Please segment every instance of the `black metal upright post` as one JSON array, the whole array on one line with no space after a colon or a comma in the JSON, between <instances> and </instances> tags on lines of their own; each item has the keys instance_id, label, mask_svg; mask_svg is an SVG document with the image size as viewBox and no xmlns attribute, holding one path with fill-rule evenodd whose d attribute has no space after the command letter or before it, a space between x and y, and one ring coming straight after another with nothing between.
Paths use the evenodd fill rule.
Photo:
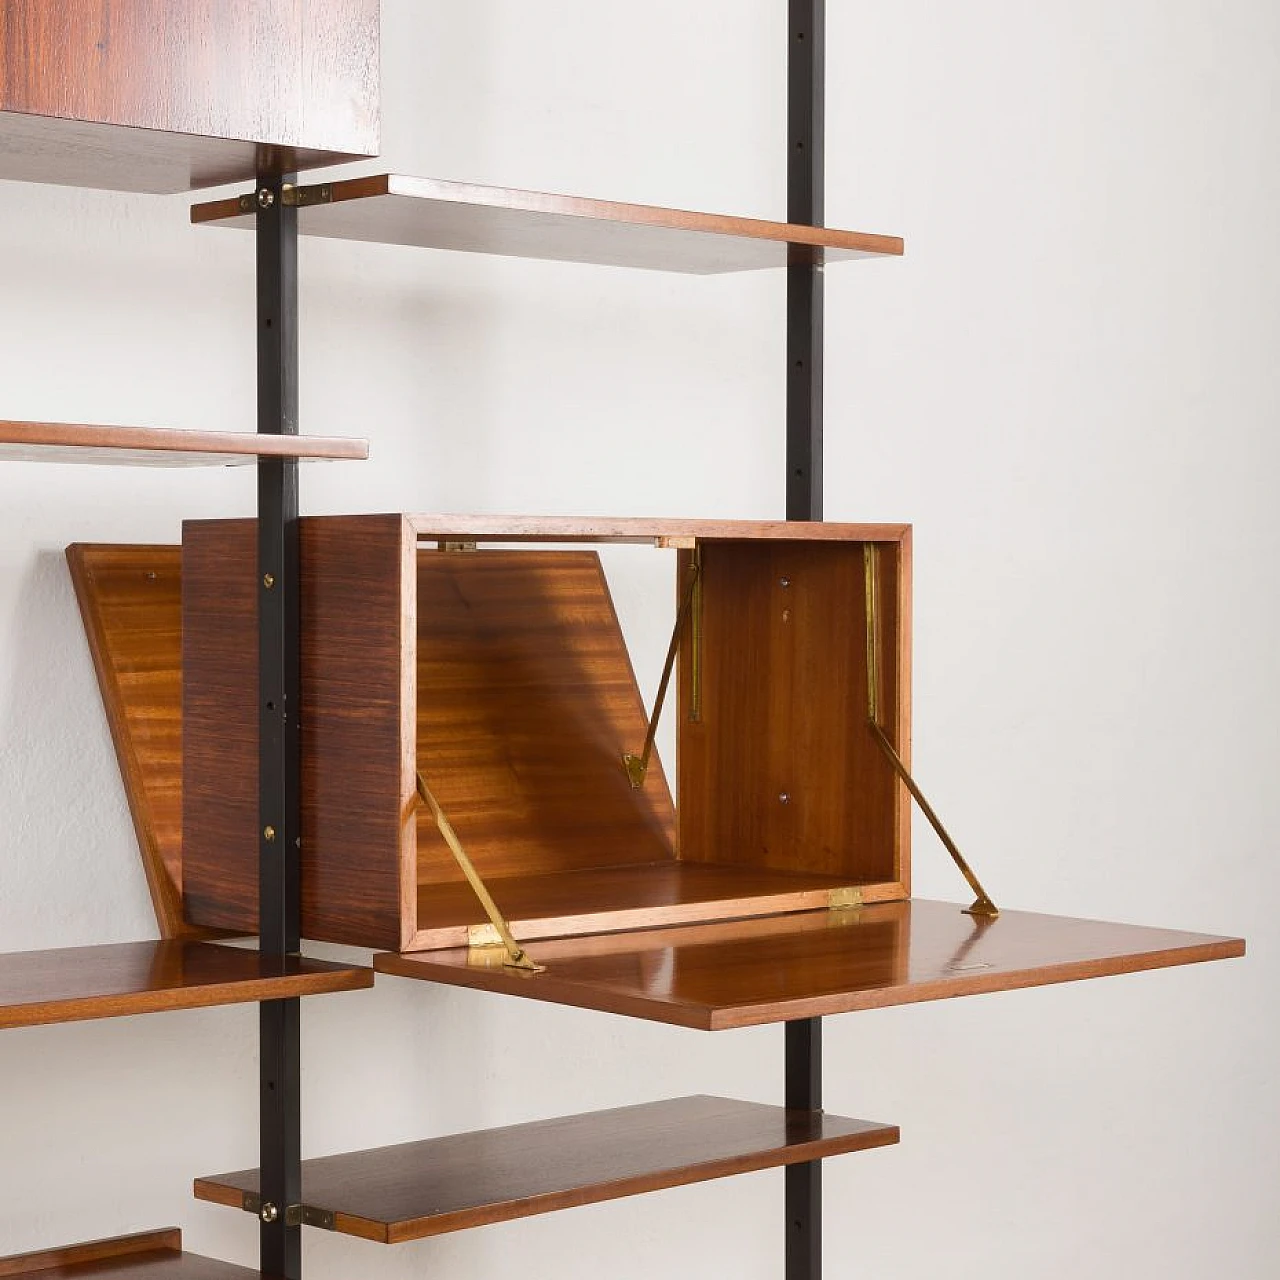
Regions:
<instances>
[{"instance_id":1,"label":"black metal upright post","mask_svg":"<svg viewBox=\"0 0 1280 1280\"><path fill-rule=\"evenodd\" d=\"M816 265L789 265L787 283L787 385L786 516L788 520L821 520L823 515L823 268ZM818 226L824 223L825 0L789 0L788 55L788 222ZM786 1280L822 1280L822 1164L815 1161L786 1168ZM785 1024L785 1104L788 1109L818 1110L822 1108L822 1021L817 1017Z\"/></svg>"},{"instance_id":2,"label":"black metal upright post","mask_svg":"<svg viewBox=\"0 0 1280 1280\"><path fill-rule=\"evenodd\" d=\"M300 622L297 461L261 458L258 465L259 771L259 860L260 946L263 953L281 958L300 948ZM264 1001L260 1006L261 1270L284 1280L301 1280L301 1227L288 1222L288 1208L301 1204L300 1000ZM264 434L298 434L297 211L282 200L285 177L260 177L257 190L258 431Z\"/></svg>"},{"instance_id":3,"label":"black metal upright post","mask_svg":"<svg viewBox=\"0 0 1280 1280\"><path fill-rule=\"evenodd\" d=\"M787 277L787 518L791 520L822 520L823 511L823 269L821 265L791 265ZM789 0L788 151L788 222L821 227L824 219L825 0Z\"/></svg>"}]
</instances>

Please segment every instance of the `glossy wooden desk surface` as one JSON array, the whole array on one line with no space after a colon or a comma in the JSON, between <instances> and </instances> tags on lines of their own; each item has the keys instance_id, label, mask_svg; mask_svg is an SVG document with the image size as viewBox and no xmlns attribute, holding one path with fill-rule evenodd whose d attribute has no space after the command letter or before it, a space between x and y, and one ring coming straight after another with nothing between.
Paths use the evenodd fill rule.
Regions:
<instances>
[{"instance_id":1,"label":"glossy wooden desk surface","mask_svg":"<svg viewBox=\"0 0 1280 1280\"><path fill-rule=\"evenodd\" d=\"M751 920L532 943L529 950L547 970L531 975L506 969L494 953L457 950L376 956L375 967L382 972L616 1013L700 1029L715 1030L1111 975L1242 955L1245 943L1237 939L1012 911L988 922L965 915L958 904L918 900L878 904L841 912L817 911Z\"/></svg>"}]
</instances>

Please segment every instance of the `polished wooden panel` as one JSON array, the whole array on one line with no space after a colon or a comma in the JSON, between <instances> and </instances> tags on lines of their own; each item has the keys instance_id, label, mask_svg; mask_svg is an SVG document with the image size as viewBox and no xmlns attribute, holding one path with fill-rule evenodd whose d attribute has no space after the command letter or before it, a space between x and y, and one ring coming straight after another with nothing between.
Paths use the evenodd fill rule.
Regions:
<instances>
[{"instance_id":1,"label":"polished wooden panel","mask_svg":"<svg viewBox=\"0 0 1280 1280\"><path fill-rule=\"evenodd\" d=\"M138 191L171 192L250 179L264 166L280 173L377 153L379 132L378 0L337 0L301 5L289 0L33 0L8 0L0 9L0 173L1 177Z\"/></svg>"},{"instance_id":2,"label":"polished wooden panel","mask_svg":"<svg viewBox=\"0 0 1280 1280\"><path fill-rule=\"evenodd\" d=\"M0 460L171 467L248 465L261 456L324 460L360 460L368 457L368 441L342 438L271 435L240 432L212 432L180 429L2 421L0 425Z\"/></svg>"},{"instance_id":3,"label":"polished wooden panel","mask_svg":"<svg viewBox=\"0 0 1280 1280\"><path fill-rule=\"evenodd\" d=\"M690 547L696 541L753 540L780 540L790 542L903 542L910 531L910 525L763 521L740 521L621 517L581 517L462 514L414 514L406 517L420 540L572 543L576 542L653 544L662 547Z\"/></svg>"},{"instance_id":4,"label":"polished wooden panel","mask_svg":"<svg viewBox=\"0 0 1280 1280\"><path fill-rule=\"evenodd\" d=\"M303 1202L334 1212L337 1231L384 1243L396 1243L701 1181L895 1144L900 1136L896 1126L711 1097L691 1097L441 1138L303 1162ZM240 1209L244 1193L259 1188L257 1170L196 1180L196 1197Z\"/></svg>"},{"instance_id":5,"label":"polished wooden panel","mask_svg":"<svg viewBox=\"0 0 1280 1280\"><path fill-rule=\"evenodd\" d=\"M906 881L908 828L900 798L905 793L868 727L864 543L762 541L708 542L700 547L703 612L701 718L692 719L693 642L687 627L680 654L679 777L681 858L842 876L847 883ZM905 719L899 700L899 543L877 543L880 565L880 630L891 642L881 647L881 718L900 741ZM681 580L688 574L691 552L680 552Z\"/></svg>"},{"instance_id":6,"label":"polished wooden panel","mask_svg":"<svg viewBox=\"0 0 1280 1280\"><path fill-rule=\"evenodd\" d=\"M417 898L414 871L413 745L415 696L413 653L414 541L401 516L304 519L301 523L302 595L303 799L302 930L309 938L371 946L407 946L412 941ZM184 883L187 920L201 925L254 932L257 927L257 598L256 541L254 521L187 522L183 531L184 765Z\"/></svg>"},{"instance_id":7,"label":"polished wooden panel","mask_svg":"<svg viewBox=\"0 0 1280 1280\"><path fill-rule=\"evenodd\" d=\"M70 545L66 553L91 652L161 935L167 938L187 935L193 930L182 920L182 879L181 564L179 547Z\"/></svg>"},{"instance_id":8,"label":"polished wooden panel","mask_svg":"<svg viewBox=\"0 0 1280 1280\"><path fill-rule=\"evenodd\" d=\"M648 864L590 867L575 871L491 878L486 883L517 938L527 939L764 915L826 907L831 890L850 883L833 876L774 871L730 865L711 865L667 860ZM485 921L473 890L464 882L423 886L419 892L418 931L410 950L466 946L468 926ZM867 901L904 896L897 883L862 887Z\"/></svg>"},{"instance_id":9,"label":"polished wooden panel","mask_svg":"<svg viewBox=\"0 0 1280 1280\"><path fill-rule=\"evenodd\" d=\"M970 917L956 904L914 900L836 912L805 912L778 918L547 942L536 948L545 973L515 973L483 954L458 950L375 956L375 967L384 972L622 1014L677 1025L714 1030L1090 978L1242 955L1243 940L1005 910L993 922Z\"/></svg>"},{"instance_id":10,"label":"polished wooden panel","mask_svg":"<svg viewBox=\"0 0 1280 1280\"><path fill-rule=\"evenodd\" d=\"M309 995L370 987L374 978L371 970L296 957L274 958L249 950L203 942L162 940L40 951L0 954L0 1029Z\"/></svg>"},{"instance_id":11,"label":"polished wooden panel","mask_svg":"<svg viewBox=\"0 0 1280 1280\"><path fill-rule=\"evenodd\" d=\"M302 924L304 936L368 946L383 937L413 938L416 917L414 744L416 701L414 602L415 552L413 536L402 516L313 518L301 521L302 591L303 805Z\"/></svg>"},{"instance_id":12,"label":"polished wooden panel","mask_svg":"<svg viewBox=\"0 0 1280 1280\"><path fill-rule=\"evenodd\" d=\"M897 237L814 227L396 175L383 175L327 183L333 202L300 209L300 232L330 238L690 273L705 274L903 254L903 241ZM192 211L193 222L252 227L253 221L233 199L198 205Z\"/></svg>"},{"instance_id":13,"label":"polished wooden panel","mask_svg":"<svg viewBox=\"0 0 1280 1280\"><path fill-rule=\"evenodd\" d=\"M417 763L476 866L486 878L572 871L674 858L675 812L668 785L655 752L643 788L632 789L622 762L624 752L640 750L647 728L646 713L598 555L592 551L483 551L469 555L423 551L417 568ZM460 883L462 874L424 805L418 823L418 883L425 885ZM428 892L419 899L430 911Z\"/></svg>"},{"instance_id":14,"label":"polished wooden panel","mask_svg":"<svg viewBox=\"0 0 1280 1280\"><path fill-rule=\"evenodd\" d=\"M186 922L206 927L256 933L258 918L258 757L257 592L262 589L256 565L255 523L247 521L191 522L184 525L182 555L182 720L183 906Z\"/></svg>"}]
</instances>

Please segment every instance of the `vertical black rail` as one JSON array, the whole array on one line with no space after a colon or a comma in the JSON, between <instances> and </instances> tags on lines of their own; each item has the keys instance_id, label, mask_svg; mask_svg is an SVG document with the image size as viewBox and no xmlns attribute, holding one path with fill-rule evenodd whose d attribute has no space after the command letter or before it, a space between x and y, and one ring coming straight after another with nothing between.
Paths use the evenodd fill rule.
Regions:
<instances>
[{"instance_id":1,"label":"vertical black rail","mask_svg":"<svg viewBox=\"0 0 1280 1280\"><path fill-rule=\"evenodd\" d=\"M786 1167L785 1175L786 1247L786 1280L820 1280L822 1273L822 1164L820 1160ZM822 1110L822 1018L813 1018L785 1023L785 1105L788 1110Z\"/></svg>"},{"instance_id":2,"label":"vertical black rail","mask_svg":"<svg viewBox=\"0 0 1280 1280\"><path fill-rule=\"evenodd\" d=\"M803 521L823 519L823 268L819 264L789 265L787 278L786 519ZM825 0L789 0L788 53L788 222L818 226L824 223ZM785 1169L786 1280L822 1280L822 1163L815 1161ZM785 1104L788 1109L813 1111L822 1109L822 1021L817 1017L785 1024Z\"/></svg>"},{"instance_id":3,"label":"vertical black rail","mask_svg":"<svg viewBox=\"0 0 1280 1280\"><path fill-rule=\"evenodd\" d=\"M259 777L259 870L260 948L265 955L284 957L300 948L300 622L297 461L261 458L258 465ZM300 1000L264 1001L260 1006L261 1270L286 1280L301 1280L301 1227L287 1225L287 1208L301 1203ZM259 179L256 246L257 276L258 431L271 434L298 433L297 211L281 199L286 178L266 177Z\"/></svg>"},{"instance_id":4,"label":"vertical black rail","mask_svg":"<svg viewBox=\"0 0 1280 1280\"><path fill-rule=\"evenodd\" d=\"M787 518L793 520L822 520L823 511L823 267L805 264L787 267ZM824 225L825 0L789 0L788 65L788 222L817 226Z\"/></svg>"}]
</instances>

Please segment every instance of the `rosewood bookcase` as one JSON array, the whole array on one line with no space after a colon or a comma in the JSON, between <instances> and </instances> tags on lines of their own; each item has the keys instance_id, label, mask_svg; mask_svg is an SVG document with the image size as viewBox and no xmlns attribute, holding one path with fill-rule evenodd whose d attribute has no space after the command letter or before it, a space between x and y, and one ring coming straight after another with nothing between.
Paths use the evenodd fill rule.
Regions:
<instances>
[{"instance_id":1,"label":"rosewood bookcase","mask_svg":"<svg viewBox=\"0 0 1280 1280\"><path fill-rule=\"evenodd\" d=\"M997 910L978 885L972 907L911 898L910 527L822 524L822 320L825 265L901 254L901 240L823 226L824 0L789 0L788 222L778 223L396 176L300 182L299 170L377 152L377 0L306 6L261 2L113 5L77 0L57 8L21 0L0 19L0 172L6 177L165 192L252 179L251 192L195 206L195 224L253 231L257 264L258 434L0 423L0 458L163 463L256 461L257 521L190 522L179 547L71 546L68 555L162 933L162 941L0 957L0 1028L247 1000L261 1005L260 1166L196 1179L196 1196L256 1215L262 1227L257 1271L184 1254L176 1229L0 1260L0 1275L301 1279L304 1226L388 1244L759 1169L785 1166L787 1280L818 1280L822 1272L821 1161L898 1142L897 1127L822 1110L822 1018L855 1010L1239 956L1240 940ZM744 523L427 515L299 517L298 460L364 457L364 443L298 435L297 242L299 234L680 272L780 269L788 272L786 521ZM302 958L303 937L372 948L378 972L707 1030L784 1023L785 1105L689 1097L301 1162L299 996L371 985L371 970ZM641 542L670 557L676 788L661 763L594 545ZM256 951L218 945L225 933L258 935Z\"/></svg>"}]
</instances>

